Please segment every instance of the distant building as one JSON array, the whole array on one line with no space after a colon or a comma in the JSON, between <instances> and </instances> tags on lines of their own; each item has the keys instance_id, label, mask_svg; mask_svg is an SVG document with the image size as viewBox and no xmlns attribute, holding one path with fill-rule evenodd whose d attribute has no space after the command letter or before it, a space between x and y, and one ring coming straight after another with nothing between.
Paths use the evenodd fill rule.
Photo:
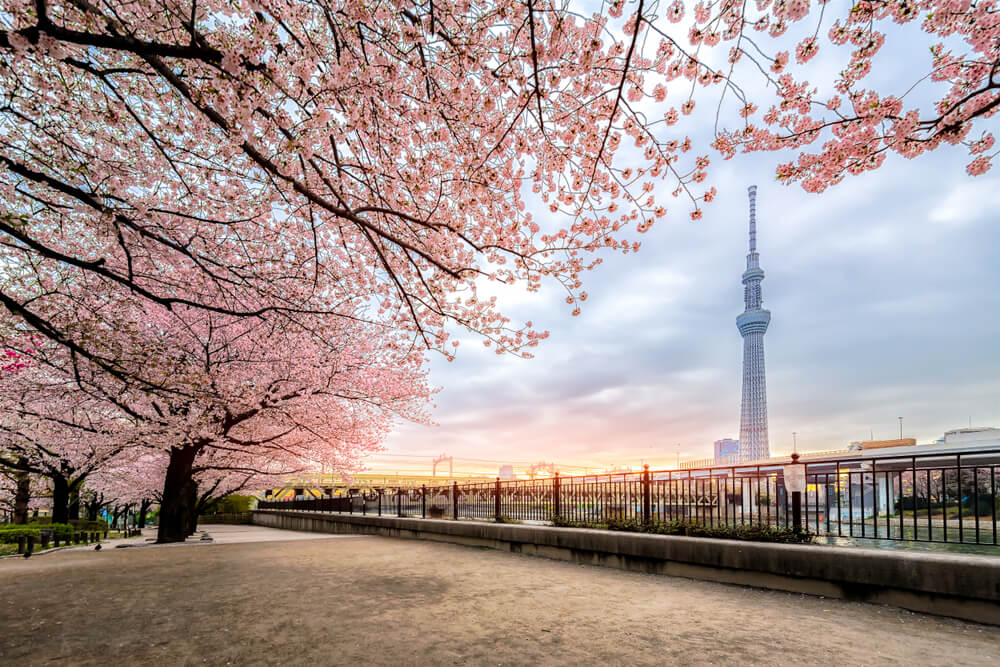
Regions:
<instances>
[{"instance_id":1,"label":"distant building","mask_svg":"<svg viewBox=\"0 0 1000 667\"><path fill-rule=\"evenodd\" d=\"M948 445L986 445L988 444L1000 446L1000 428L990 427L979 427L977 428L963 428L947 431L944 435L944 442Z\"/></svg>"},{"instance_id":2,"label":"distant building","mask_svg":"<svg viewBox=\"0 0 1000 667\"><path fill-rule=\"evenodd\" d=\"M499 475L498 475L501 480L512 480L515 478L514 474L513 465L502 465L499 469Z\"/></svg>"},{"instance_id":3,"label":"distant building","mask_svg":"<svg viewBox=\"0 0 1000 667\"><path fill-rule=\"evenodd\" d=\"M739 440L728 438L714 441L714 460L715 464L724 464L733 462L737 460L739 456Z\"/></svg>"},{"instance_id":4,"label":"distant building","mask_svg":"<svg viewBox=\"0 0 1000 667\"><path fill-rule=\"evenodd\" d=\"M911 447L916 446L916 440L913 438L902 438L904 439L879 440L852 442L848 451L861 451L875 449L894 447Z\"/></svg>"}]
</instances>

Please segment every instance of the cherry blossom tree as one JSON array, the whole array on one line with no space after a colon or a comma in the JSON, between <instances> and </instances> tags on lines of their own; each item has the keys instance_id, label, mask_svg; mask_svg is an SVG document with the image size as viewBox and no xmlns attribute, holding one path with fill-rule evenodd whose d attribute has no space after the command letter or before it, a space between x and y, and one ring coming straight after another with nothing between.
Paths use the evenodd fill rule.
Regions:
<instances>
[{"instance_id":1,"label":"cherry blossom tree","mask_svg":"<svg viewBox=\"0 0 1000 667\"><path fill-rule=\"evenodd\" d=\"M266 313L250 319L187 306L165 307L133 303L131 308L110 298L97 314L92 305L75 309L71 318L80 331L117 331L117 335L90 335L90 347L103 359L112 359L122 373L110 375L104 366L79 357L63 346L51 345L35 357L34 364L59 377L65 386L105 406L112 416L105 446L114 448L117 470L133 468L143 478L129 491L116 484L111 470L104 474L109 483L92 486L107 498L123 499L132 493L132 502L151 497L148 491L157 475L161 490L160 540L183 539L193 527L201 487L202 501L253 479L305 471L323 465L345 471L358 466L361 456L377 448L396 418L425 421L424 408L430 396L424 369L424 352L406 332L347 317L328 322L320 315L302 315L295 320ZM88 294L90 303L103 302L94 290Z\"/></svg>"},{"instance_id":2,"label":"cherry blossom tree","mask_svg":"<svg viewBox=\"0 0 1000 667\"><path fill-rule=\"evenodd\" d=\"M32 487L37 488L38 477L33 481L31 474L23 469L14 469L0 464L0 509L4 514L10 516L10 521L16 524L27 523L29 505L32 498Z\"/></svg>"},{"instance_id":3,"label":"cherry blossom tree","mask_svg":"<svg viewBox=\"0 0 1000 667\"><path fill-rule=\"evenodd\" d=\"M51 488L52 518L55 523L64 523L71 518L79 518L78 495L89 475L108 463L128 446L133 431L128 426L127 417L104 401L95 399L76 386L61 380L42 365L34 362L31 366L0 386L0 466L24 481L31 475L46 478Z\"/></svg>"},{"instance_id":4,"label":"cherry blossom tree","mask_svg":"<svg viewBox=\"0 0 1000 667\"><path fill-rule=\"evenodd\" d=\"M776 174L781 182L799 182L807 191L820 192L846 178L879 168L892 152L909 159L946 145L964 145L970 156L967 173L977 176L987 171L995 154L994 137L987 124L1000 107L1000 39L1000 20L995 2L963 0L863 0L843 3L811 2L804 0L763 0L752 9L728 0L696 4L689 39L693 49L717 44L730 47L724 79L746 121L740 126L719 132L715 145L727 158L737 151L804 149L795 161L779 165ZM772 101L751 99L736 82L742 65L757 70L776 93ZM826 70L836 67L834 79L810 77L810 63L818 55L827 56ZM878 73L897 82L890 89L871 82ZM914 42L923 48L917 59L911 57Z\"/></svg>"},{"instance_id":5,"label":"cherry blossom tree","mask_svg":"<svg viewBox=\"0 0 1000 667\"><path fill-rule=\"evenodd\" d=\"M163 430L157 441L169 444L169 461L165 473L159 524L161 540L177 539L191 531L199 502L198 487L201 483L202 501L215 494L229 492L255 478L306 471L323 464L340 471L357 467L361 456L378 448L395 417L423 421L423 408L429 396L424 375L422 350L402 346L391 337L355 323L345 327L338 337L342 347L334 350L308 332L282 330L238 320L215 328L215 313L186 322L190 348L201 345L198 373L204 373L205 388L192 398L159 394L149 399L154 431ZM184 340L180 335L172 338L175 344Z\"/></svg>"},{"instance_id":6,"label":"cherry blossom tree","mask_svg":"<svg viewBox=\"0 0 1000 667\"><path fill-rule=\"evenodd\" d=\"M452 354L445 325L457 323L481 334L499 350L525 351L546 334L504 318L493 300L475 297L482 279L537 288L545 277L562 284L572 305L587 298L579 278L601 248L631 253L639 244L624 235L628 227L645 231L665 210L651 189L654 179L668 178L695 202L704 196L687 188L702 177L701 158L681 167L682 141L656 142L628 106L636 94L636 74L654 65L636 51L637 30L627 48L606 33L606 17L583 19L547 4L497 3L474 8L462 3L123 3L18 1L0 18L4 103L0 108L0 192L9 210L0 226L11 265L24 267L0 294L4 307L39 332L117 373L123 372L62 319L65 280L86 276L166 307L186 305L233 315L312 313L337 318L342 299L370 298L366 319L409 330L422 345ZM611 165L620 144L633 138L645 155L626 168ZM527 194L536 206L565 214L557 225L528 209Z\"/></svg>"},{"instance_id":7,"label":"cherry blossom tree","mask_svg":"<svg viewBox=\"0 0 1000 667\"><path fill-rule=\"evenodd\" d=\"M546 281L562 289L574 315L586 299L582 276L608 252L634 253L641 237L678 197L693 220L718 193L708 179L713 152L793 151L801 154L776 168L777 179L816 192L881 165L891 152L908 158L959 143L970 152L969 174L984 173L995 153L987 124L997 109L997 12L993 0L866 0L839 4L804 0L600 3L535 1L160 0L150 2L11 0L0 15L0 304L0 343L23 356L25 336L41 336L57 344L45 362L93 398L112 404L130 438L167 452L160 539L180 539L189 526L197 474L242 468L260 475L325 459L345 468L378 443L396 412L410 416L426 394L420 363L427 349L454 357L454 328L466 328L498 351L527 355L547 334L529 322L513 323L481 289L491 281L537 291ZM927 60L894 61L891 48L926 40ZM895 66L900 90L876 90L872 72ZM708 116L716 121L712 138L699 147L690 138Z\"/></svg>"},{"instance_id":8,"label":"cherry blossom tree","mask_svg":"<svg viewBox=\"0 0 1000 667\"><path fill-rule=\"evenodd\" d=\"M693 149L677 120L693 114L702 88L719 90L715 147L725 158L742 151L822 148L777 168L777 178L816 191L881 164L890 151L910 158L944 144L965 143L972 155L970 174L984 173L993 155L993 134L972 130L996 112L997 21L993 3L959 0L826 2L716 0L694 4L614 0L596 5L526 1L351 2L290 0L119 2L15 0L0 18L4 101L0 109L0 192L7 209L0 223L5 259L18 268L0 294L5 309L36 331L120 373L64 320L61 281L83 274L165 307L188 305L237 316L320 314L338 319L343 300L370 299L364 318L409 330L426 346L451 354L446 327L455 322L481 334L499 351L524 351L546 335L504 317L493 300L476 297L483 280L522 284L534 291L547 278L562 284L575 314L585 297L580 274L599 261L596 250L637 250L633 236L667 213L662 191L687 198L695 220L717 191L705 183L710 155ZM898 93L864 87L887 41L889 23L920 25L930 54ZM833 81L807 82L806 67L822 49L844 65ZM925 106L905 99L925 84L941 89ZM785 49L797 27L805 34Z\"/></svg>"},{"instance_id":9,"label":"cherry blossom tree","mask_svg":"<svg viewBox=\"0 0 1000 667\"><path fill-rule=\"evenodd\" d=\"M143 446L125 449L108 464L88 477L86 490L88 518L96 518L96 514L105 508L134 508L139 528L145 527L145 517L153 506L159 503L162 494L165 469L169 460L169 453L161 448Z\"/></svg>"}]
</instances>

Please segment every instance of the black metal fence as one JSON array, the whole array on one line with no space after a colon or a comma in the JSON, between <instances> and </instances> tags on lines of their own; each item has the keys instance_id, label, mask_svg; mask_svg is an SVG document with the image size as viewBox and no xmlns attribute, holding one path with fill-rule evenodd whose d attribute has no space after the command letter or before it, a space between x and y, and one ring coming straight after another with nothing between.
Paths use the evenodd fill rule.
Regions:
<instances>
[{"instance_id":1,"label":"black metal fence","mask_svg":"<svg viewBox=\"0 0 1000 667\"><path fill-rule=\"evenodd\" d=\"M428 518L509 520L543 522L559 521L596 525L630 522L646 525L674 521L689 521L711 526L753 524L776 527L794 527L793 495L785 489L785 463L757 465L733 465L680 470L651 471L524 480L414 488L380 488L360 497L261 502L259 508L349 512ZM806 484L799 503L801 525L809 531L823 536L1000 545L997 516L1000 511L1000 449L901 456L883 453L847 458L802 461Z\"/></svg>"},{"instance_id":2,"label":"black metal fence","mask_svg":"<svg viewBox=\"0 0 1000 667\"><path fill-rule=\"evenodd\" d=\"M276 509L322 511L327 512L346 512L350 510L351 506L351 498L323 498L297 499L282 501L260 501L258 504L258 509Z\"/></svg>"}]
</instances>

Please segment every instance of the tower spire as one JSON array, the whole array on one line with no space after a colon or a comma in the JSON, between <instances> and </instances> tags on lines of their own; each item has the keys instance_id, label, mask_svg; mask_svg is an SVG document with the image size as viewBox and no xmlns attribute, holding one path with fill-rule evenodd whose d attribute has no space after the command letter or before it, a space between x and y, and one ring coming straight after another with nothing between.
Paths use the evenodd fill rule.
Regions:
<instances>
[{"instance_id":1,"label":"tower spire","mask_svg":"<svg viewBox=\"0 0 1000 667\"><path fill-rule=\"evenodd\" d=\"M739 457L744 462L769 458L763 337L770 322L770 312L762 308L762 296L761 283L765 275L759 264L759 255L757 251L756 224L756 186L750 186L748 190L749 204L749 251L747 257L747 268L742 277L744 288L745 310L737 319L737 326L744 341L743 376Z\"/></svg>"}]
</instances>

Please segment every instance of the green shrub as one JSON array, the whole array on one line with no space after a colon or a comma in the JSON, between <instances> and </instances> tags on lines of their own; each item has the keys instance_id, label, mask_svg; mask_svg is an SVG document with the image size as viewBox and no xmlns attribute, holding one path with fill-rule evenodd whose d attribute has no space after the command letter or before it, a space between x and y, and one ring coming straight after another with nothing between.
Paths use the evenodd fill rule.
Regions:
<instances>
[{"instance_id":1,"label":"green shrub","mask_svg":"<svg viewBox=\"0 0 1000 667\"><path fill-rule=\"evenodd\" d=\"M70 519L69 523L76 532L102 532L108 530L108 524L103 520L92 521L79 519Z\"/></svg>"},{"instance_id":2,"label":"green shrub","mask_svg":"<svg viewBox=\"0 0 1000 667\"><path fill-rule=\"evenodd\" d=\"M593 527L597 524L587 524L580 522L573 521L564 516L556 515L552 517L551 522L553 526L560 527Z\"/></svg>"},{"instance_id":3,"label":"green shrub","mask_svg":"<svg viewBox=\"0 0 1000 667\"><path fill-rule=\"evenodd\" d=\"M618 519L609 519L607 522L607 530L630 532L649 532L643 524L636 518L620 520Z\"/></svg>"},{"instance_id":4,"label":"green shrub","mask_svg":"<svg viewBox=\"0 0 1000 667\"><path fill-rule=\"evenodd\" d=\"M68 524L57 523L53 523L44 526L44 528L51 529L54 536L59 538L61 540L72 538L74 531L72 526Z\"/></svg>"},{"instance_id":5,"label":"green shrub","mask_svg":"<svg viewBox=\"0 0 1000 667\"><path fill-rule=\"evenodd\" d=\"M224 496L217 504L213 513L230 514L236 514L249 511L254 498L250 496L235 494Z\"/></svg>"},{"instance_id":6,"label":"green shrub","mask_svg":"<svg viewBox=\"0 0 1000 667\"><path fill-rule=\"evenodd\" d=\"M58 536L61 540L71 538L74 532L74 527L67 523L51 523L50 517L45 520L40 520L36 522L30 522L29 526L42 530L51 530L54 536Z\"/></svg>"},{"instance_id":7,"label":"green shrub","mask_svg":"<svg viewBox=\"0 0 1000 667\"><path fill-rule=\"evenodd\" d=\"M36 527L24 525L13 525L0 528L0 543L16 543L20 537L32 537L38 540L40 536L38 528Z\"/></svg>"},{"instance_id":8,"label":"green shrub","mask_svg":"<svg viewBox=\"0 0 1000 667\"><path fill-rule=\"evenodd\" d=\"M813 534L806 531L797 533L790 527L767 526L752 524L722 525L708 525L702 522L681 520L651 523L648 527L636 519L610 520L604 523L577 522L561 517L554 517L552 524L559 527L573 527L668 535L783 543L807 543L812 541Z\"/></svg>"}]
</instances>

